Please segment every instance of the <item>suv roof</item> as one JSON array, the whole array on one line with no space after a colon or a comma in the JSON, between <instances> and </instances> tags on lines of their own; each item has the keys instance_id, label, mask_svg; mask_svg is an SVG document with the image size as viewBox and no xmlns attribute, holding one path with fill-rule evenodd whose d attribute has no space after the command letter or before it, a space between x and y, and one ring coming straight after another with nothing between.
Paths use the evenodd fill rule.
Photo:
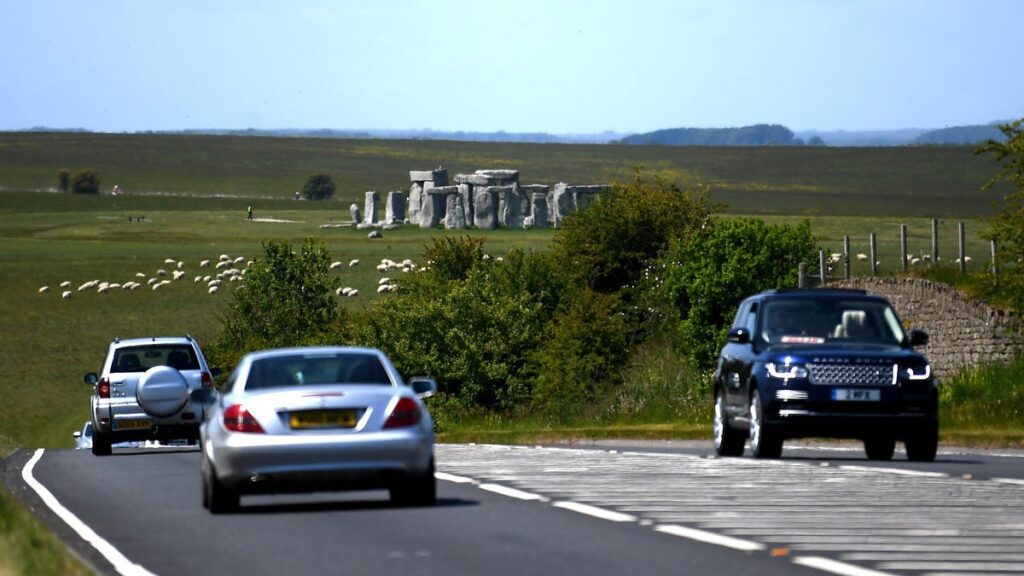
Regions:
<instances>
[{"instance_id":1,"label":"suv roof","mask_svg":"<svg viewBox=\"0 0 1024 576\"><path fill-rule=\"evenodd\" d=\"M196 341L189 335L181 337L155 337L141 338L125 339L115 338L111 344L119 346L126 345L162 344L175 343L192 343Z\"/></svg>"}]
</instances>

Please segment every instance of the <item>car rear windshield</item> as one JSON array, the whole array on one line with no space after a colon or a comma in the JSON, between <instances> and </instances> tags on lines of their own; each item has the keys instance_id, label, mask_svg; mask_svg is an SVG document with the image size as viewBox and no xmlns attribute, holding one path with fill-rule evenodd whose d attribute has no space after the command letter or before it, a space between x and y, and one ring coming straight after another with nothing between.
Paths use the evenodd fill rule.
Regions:
<instances>
[{"instance_id":1,"label":"car rear windshield","mask_svg":"<svg viewBox=\"0 0 1024 576\"><path fill-rule=\"evenodd\" d=\"M199 363L192 346L185 344L165 344L161 345L154 345L123 347L116 350L110 372L120 372L125 373L144 372L156 366L168 366L181 370L189 370L200 369Z\"/></svg>"},{"instance_id":2,"label":"car rear windshield","mask_svg":"<svg viewBox=\"0 0 1024 576\"><path fill-rule=\"evenodd\" d=\"M893 345L898 345L904 341L904 332L894 312L887 303L873 300L843 299L811 300L780 299L767 302L764 309L761 333L763 340L771 344L798 345L810 345L841 342Z\"/></svg>"},{"instance_id":3,"label":"car rear windshield","mask_svg":"<svg viewBox=\"0 0 1024 576\"><path fill-rule=\"evenodd\" d=\"M349 384L392 385L392 381L378 356L372 354L352 353L328 353L326 354L300 354L270 357L253 361L245 386L246 390L323 384Z\"/></svg>"}]
</instances>

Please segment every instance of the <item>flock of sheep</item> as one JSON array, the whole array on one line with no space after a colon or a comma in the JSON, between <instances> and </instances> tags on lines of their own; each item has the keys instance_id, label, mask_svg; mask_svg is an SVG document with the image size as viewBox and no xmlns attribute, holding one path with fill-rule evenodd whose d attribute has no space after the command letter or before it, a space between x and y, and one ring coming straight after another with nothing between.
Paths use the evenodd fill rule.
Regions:
<instances>
[{"instance_id":1,"label":"flock of sheep","mask_svg":"<svg viewBox=\"0 0 1024 576\"><path fill-rule=\"evenodd\" d=\"M920 256L910 256L908 259L908 263L913 266L917 266L923 262L927 262L931 260L931 254L923 254ZM829 261L832 264L838 263L842 261L843 255L842 253L835 252L830 254ZM869 256L864 253L857 253L855 256L857 260L862 262L868 260ZM970 256L964 256L964 262L968 264L971 260ZM960 259L956 258L953 263L958 264L960 263ZM876 266L881 264L880 261L876 261Z\"/></svg>"},{"instance_id":2,"label":"flock of sheep","mask_svg":"<svg viewBox=\"0 0 1024 576\"><path fill-rule=\"evenodd\" d=\"M253 260L248 260L243 256L233 257L222 253L213 267L217 273L193 276L193 282L197 284L205 284L207 292L211 294L218 293L225 282L238 282L244 280L247 268L253 265ZM74 291L72 281L64 281L59 284L62 299L70 300L75 292L93 291L101 294L116 290L136 290L144 285L138 281L116 282L104 281L96 279L82 283ZM135 274L136 279L145 279L145 285L154 291L186 277L185 262L168 257L163 263L174 267L160 268L151 276L141 272ZM406 273L422 270L411 260L407 259L401 262L397 262L384 258L376 267L379 272L384 273L394 269ZM381 294L398 290L398 282L388 277L382 277L378 283L377 293ZM357 297L360 290L346 286L336 290L336 296ZM199 268L210 268L212 260L205 259L199 262ZM343 266L343 262L337 261L330 264L329 270L337 270ZM39 287L38 291L41 295L50 292L50 285ZM353 259L348 263L348 267L355 267L359 265L359 259Z\"/></svg>"}]
</instances>

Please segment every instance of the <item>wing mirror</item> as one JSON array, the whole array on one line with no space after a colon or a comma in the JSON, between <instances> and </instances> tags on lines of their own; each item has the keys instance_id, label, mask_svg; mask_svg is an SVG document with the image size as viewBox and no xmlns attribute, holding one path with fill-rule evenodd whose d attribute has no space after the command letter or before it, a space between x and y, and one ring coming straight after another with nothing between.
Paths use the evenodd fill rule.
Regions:
<instances>
[{"instance_id":1,"label":"wing mirror","mask_svg":"<svg viewBox=\"0 0 1024 576\"><path fill-rule=\"evenodd\" d=\"M909 333L909 343L912 347L921 346L926 346L929 342L929 335L925 331L918 329L911 329Z\"/></svg>"},{"instance_id":2,"label":"wing mirror","mask_svg":"<svg viewBox=\"0 0 1024 576\"><path fill-rule=\"evenodd\" d=\"M416 395L421 399L433 396L437 390L437 383L433 378L427 377L411 377L408 384L413 390Z\"/></svg>"},{"instance_id":3,"label":"wing mirror","mask_svg":"<svg viewBox=\"0 0 1024 576\"><path fill-rule=\"evenodd\" d=\"M727 341L731 343L742 344L746 344L751 342L751 336L749 332L746 328L736 328L729 331L727 337Z\"/></svg>"},{"instance_id":4,"label":"wing mirror","mask_svg":"<svg viewBox=\"0 0 1024 576\"><path fill-rule=\"evenodd\" d=\"M99 379L97 374L93 372L89 372L84 375L84 382L89 385L95 385Z\"/></svg>"}]
</instances>

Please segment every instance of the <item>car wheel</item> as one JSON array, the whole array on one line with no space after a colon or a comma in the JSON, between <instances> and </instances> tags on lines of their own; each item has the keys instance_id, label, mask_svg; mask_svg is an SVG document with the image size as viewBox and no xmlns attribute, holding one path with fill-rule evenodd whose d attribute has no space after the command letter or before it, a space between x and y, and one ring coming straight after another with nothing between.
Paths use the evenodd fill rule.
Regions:
<instances>
[{"instance_id":1,"label":"car wheel","mask_svg":"<svg viewBox=\"0 0 1024 576\"><path fill-rule=\"evenodd\" d=\"M866 455L869 460L891 460L894 453L896 441L892 438L869 438L864 440L864 444Z\"/></svg>"},{"instance_id":2,"label":"car wheel","mask_svg":"<svg viewBox=\"0 0 1024 576\"><path fill-rule=\"evenodd\" d=\"M390 497L393 504L403 506L433 506L436 502L436 479L434 475L434 463L432 459L428 471L421 476L405 481L390 489Z\"/></svg>"},{"instance_id":3,"label":"car wheel","mask_svg":"<svg viewBox=\"0 0 1024 576\"><path fill-rule=\"evenodd\" d=\"M204 453L201 466L203 478L203 505L213 514L221 514L235 511L239 506L240 497L237 491L226 486L218 480L212 465Z\"/></svg>"},{"instance_id":4,"label":"car wheel","mask_svg":"<svg viewBox=\"0 0 1024 576\"><path fill-rule=\"evenodd\" d=\"M93 436L92 447L92 453L97 456L106 456L112 454L112 441L110 435L96 431Z\"/></svg>"},{"instance_id":5,"label":"car wheel","mask_svg":"<svg viewBox=\"0 0 1024 576\"><path fill-rule=\"evenodd\" d=\"M777 458L781 456L783 441L778 436L773 427L764 420L763 404L758 390L755 390L752 395L750 405L750 445L752 454L757 458Z\"/></svg>"},{"instance_id":6,"label":"car wheel","mask_svg":"<svg viewBox=\"0 0 1024 576\"><path fill-rule=\"evenodd\" d=\"M931 462L935 460L938 444L938 425L936 421L922 427L922 428L906 439L905 443L908 460L914 461Z\"/></svg>"},{"instance_id":7,"label":"car wheel","mask_svg":"<svg viewBox=\"0 0 1024 576\"><path fill-rule=\"evenodd\" d=\"M744 451L745 437L741 432L730 427L725 408L724 394L721 392L717 392L715 397L714 416L714 445L716 453L721 456L741 456Z\"/></svg>"}]
</instances>

